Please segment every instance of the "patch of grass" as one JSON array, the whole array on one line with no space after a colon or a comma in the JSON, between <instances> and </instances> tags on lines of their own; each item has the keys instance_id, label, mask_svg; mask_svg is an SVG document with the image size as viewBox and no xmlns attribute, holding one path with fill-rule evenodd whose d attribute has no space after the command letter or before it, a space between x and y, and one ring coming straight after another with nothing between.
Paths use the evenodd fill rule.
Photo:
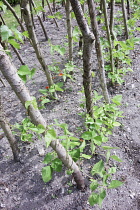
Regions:
<instances>
[{"instance_id":1,"label":"patch of grass","mask_svg":"<svg viewBox=\"0 0 140 210\"><path fill-rule=\"evenodd\" d=\"M7 9L5 13L4 15L3 13L3 17L5 22L8 27L15 26L17 27L19 24L18 25L17 21L9 9ZM16 13L19 18L21 17L20 10L20 6L19 5L15 5L17 6L13 7Z\"/></svg>"},{"instance_id":2,"label":"patch of grass","mask_svg":"<svg viewBox=\"0 0 140 210\"><path fill-rule=\"evenodd\" d=\"M3 13L3 17L5 21L7 26L9 27L16 26L16 28L19 24L18 25L17 21L9 9L7 9L5 13L4 15ZM12 8L15 10L15 11L18 17L21 18L20 5L17 5ZM37 7L41 5L41 1L36 0L34 1Z\"/></svg>"}]
</instances>

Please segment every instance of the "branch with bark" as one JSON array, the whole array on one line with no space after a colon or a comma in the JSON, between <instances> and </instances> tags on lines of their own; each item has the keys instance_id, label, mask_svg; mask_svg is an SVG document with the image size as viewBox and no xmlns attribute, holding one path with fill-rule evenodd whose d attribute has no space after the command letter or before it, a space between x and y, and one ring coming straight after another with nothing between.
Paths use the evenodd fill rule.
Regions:
<instances>
[{"instance_id":1,"label":"branch with bark","mask_svg":"<svg viewBox=\"0 0 140 210\"><path fill-rule=\"evenodd\" d=\"M34 49L39 62L40 62L40 63L47 78L49 86L52 86L54 84L52 78L51 74L46 63L41 50L33 27L30 13L29 4L29 0L22 0L21 5L22 14L28 31L30 39L31 39L31 42ZM54 95L56 99L57 97L56 93L55 92Z\"/></svg>"},{"instance_id":2,"label":"branch with bark","mask_svg":"<svg viewBox=\"0 0 140 210\"><path fill-rule=\"evenodd\" d=\"M19 149L17 143L17 141L12 133L10 126L7 119L6 120L6 116L3 109L2 102L2 98L0 94L0 125L3 130L5 135L7 138L9 143L12 150L13 156L15 161L19 161Z\"/></svg>"},{"instance_id":3,"label":"branch with bark","mask_svg":"<svg viewBox=\"0 0 140 210\"><path fill-rule=\"evenodd\" d=\"M91 22L91 26L95 37L95 45L96 51L98 62L99 70L99 74L100 82L104 98L106 103L110 103L109 95L108 93L106 81L104 66L104 62L101 46L99 34L98 26L96 18L96 12L95 5L93 0L87 0L88 4L89 13Z\"/></svg>"},{"instance_id":4,"label":"branch with bark","mask_svg":"<svg viewBox=\"0 0 140 210\"><path fill-rule=\"evenodd\" d=\"M17 73L17 69L15 67L11 62L11 61L4 51L1 45L0 46L0 69L3 75L10 85L25 108L25 105L26 101L32 101L29 91ZM52 140L50 144L50 145L55 151L60 159L64 164L67 168L73 171L73 175L75 180L77 184L78 189L82 189L85 187L84 178L79 168L65 149L60 143L58 139L56 140ZM28 108L28 113L32 121L35 125L41 124L42 125L47 129L47 125L45 120L39 110L34 108L34 107L31 103L30 106Z\"/></svg>"},{"instance_id":5,"label":"branch with bark","mask_svg":"<svg viewBox=\"0 0 140 210\"><path fill-rule=\"evenodd\" d=\"M86 20L84 16L82 8L80 2L76 0L70 0L72 8L75 14L76 19L80 29L83 36L83 72L84 70L83 77L83 82L84 90L86 101L86 106L87 112L92 118L93 116L93 111L92 86L91 64L92 61L91 60L93 45L94 40L94 36L92 32L90 30Z\"/></svg>"}]
</instances>

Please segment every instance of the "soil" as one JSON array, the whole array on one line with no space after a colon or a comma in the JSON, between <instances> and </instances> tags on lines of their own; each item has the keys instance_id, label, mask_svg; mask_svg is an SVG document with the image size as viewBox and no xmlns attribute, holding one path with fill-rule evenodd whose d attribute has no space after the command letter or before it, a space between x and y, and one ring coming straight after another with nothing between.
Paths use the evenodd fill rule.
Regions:
<instances>
[{"instance_id":1,"label":"soil","mask_svg":"<svg viewBox=\"0 0 140 210\"><path fill-rule=\"evenodd\" d=\"M71 176L66 175L64 167L62 172L53 174L53 178L49 183L44 183L41 176L41 170L44 165L42 162L44 158L42 148L45 148L45 154L52 149L46 150L43 141L37 139L32 143L22 142L18 140L22 162L14 162L11 150L7 140L4 136L2 130L0 130L0 209L7 210L93 210L91 209L99 210L98 206L91 207L87 201L90 193L89 188L84 192L77 190L76 186ZM140 59L139 46L136 46L134 51L131 54L133 72L128 73L125 77L125 83L113 92L110 90L111 97L115 94L122 94L123 98L123 103L120 109L124 112L123 117L119 120L123 125L114 130L113 134L110 138L110 142L106 145L116 146L120 149L112 151L112 154L116 154L124 161L121 163L114 163L117 167L117 172L114 178L124 182L122 186L116 189L107 190L107 195L104 201L101 209L106 210L140 210L140 113L140 70L139 72ZM49 125L53 123L55 118L61 123L68 123L70 132L74 132L78 138L80 134L76 130L77 127L83 127L83 118L77 114L84 110L78 105L81 103L82 95L80 91L82 87L82 75L78 68L74 72L75 83L68 79L64 86L64 92L58 93L59 100L50 102L46 105L46 109L40 110ZM47 86L46 79L36 58L35 52L29 43L25 41L21 48L20 52L25 62L31 68L36 67L37 71L33 79L27 82L30 93L39 99L40 95L38 90ZM7 82L1 75L6 87L0 83L3 98L3 102L7 118L11 124L21 121L26 115L25 111L23 107ZM55 25L54 21L47 18L44 23L48 34L53 44L58 45L63 44L65 40L66 30L65 18L58 20L59 30ZM52 63L54 58L59 64L61 69L66 62L66 58L56 53L50 56L50 48L44 37L42 30L36 18L35 17L36 33L42 50L48 65ZM97 155L97 157L93 157L91 161L85 161L82 167L84 172L88 172L89 166L99 159L101 155ZM77 55L78 43L74 47L74 63L80 67L82 62ZM17 68L21 65L17 58L13 52L13 61ZM93 89L101 90L97 80L93 82ZM92 56L94 56L93 69L96 69L95 62L96 60L95 49ZM61 77L57 76L56 81L61 81ZM58 8L60 12L63 12L63 8Z\"/></svg>"}]
</instances>

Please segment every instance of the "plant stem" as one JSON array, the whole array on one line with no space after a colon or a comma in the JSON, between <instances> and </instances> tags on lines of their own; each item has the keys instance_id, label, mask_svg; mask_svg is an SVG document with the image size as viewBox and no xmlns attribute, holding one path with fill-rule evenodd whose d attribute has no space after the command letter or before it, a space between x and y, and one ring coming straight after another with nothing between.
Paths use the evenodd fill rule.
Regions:
<instances>
[{"instance_id":1,"label":"plant stem","mask_svg":"<svg viewBox=\"0 0 140 210\"><path fill-rule=\"evenodd\" d=\"M125 1L123 0L121 0L122 9L123 15L124 24L125 30L126 39L130 38L129 37L128 29L127 22L127 18L125 5Z\"/></svg>"},{"instance_id":2,"label":"plant stem","mask_svg":"<svg viewBox=\"0 0 140 210\"><path fill-rule=\"evenodd\" d=\"M96 18L95 5L93 0L87 0L88 4L89 13L91 21L91 25L95 38L95 45L98 62L99 68L99 74L100 82L104 98L106 103L110 103L109 95L108 92L106 82L104 66L104 60L103 58L101 46L99 34L97 22Z\"/></svg>"},{"instance_id":3,"label":"plant stem","mask_svg":"<svg viewBox=\"0 0 140 210\"><path fill-rule=\"evenodd\" d=\"M86 101L86 106L87 112L92 118L93 116L93 109L92 92L92 88L91 80L92 82L91 67L91 59L93 44L94 40L94 36L91 32L88 25L83 13L80 2L77 0L70 0L72 7L73 10L75 14L76 19L83 36L83 72L84 70L83 77L83 82L84 90Z\"/></svg>"},{"instance_id":4,"label":"plant stem","mask_svg":"<svg viewBox=\"0 0 140 210\"><path fill-rule=\"evenodd\" d=\"M29 36L32 42L33 47L35 51L37 57L46 75L48 81L48 85L51 86L54 84L52 78L51 74L46 63L41 51L38 40L37 39L35 32L33 28L31 19L30 14L28 0L25 0L21 2L21 6L24 19L26 26L28 30ZM57 97L56 92L54 92L54 95L56 99Z\"/></svg>"},{"instance_id":5,"label":"plant stem","mask_svg":"<svg viewBox=\"0 0 140 210\"><path fill-rule=\"evenodd\" d=\"M110 37L109 23L107 15L107 9L106 4L107 6L106 0L101 1L103 2L103 9L104 13L105 23L107 33L107 37L109 44L110 57L111 67L111 71L114 75L114 65L113 56L112 47L113 49L112 45L111 36Z\"/></svg>"},{"instance_id":6,"label":"plant stem","mask_svg":"<svg viewBox=\"0 0 140 210\"><path fill-rule=\"evenodd\" d=\"M72 61L73 59L73 46L72 31L72 27L71 18L71 14L70 1L68 0L66 0L65 8L66 14L67 29L68 38L69 50L69 61Z\"/></svg>"},{"instance_id":7,"label":"plant stem","mask_svg":"<svg viewBox=\"0 0 140 210\"><path fill-rule=\"evenodd\" d=\"M19 149L17 145L17 141L13 135L7 119L6 118L3 108L1 98L1 94L0 97L0 125L4 132L4 133L7 138L9 143L12 150L13 156L15 161L19 161Z\"/></svg>"}]
</instances>

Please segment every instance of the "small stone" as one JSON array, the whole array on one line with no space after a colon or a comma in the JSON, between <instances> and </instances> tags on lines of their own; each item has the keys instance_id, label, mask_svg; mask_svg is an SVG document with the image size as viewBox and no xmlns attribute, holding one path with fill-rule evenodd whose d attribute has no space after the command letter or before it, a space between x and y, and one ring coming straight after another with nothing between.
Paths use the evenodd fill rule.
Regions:
<instances>
[{"instance_id":1,"label":"small stone","mask_svg":"<svg viewBox=\"0 0 140 210\"><path fill-rule=\"evenodd\" d=\"M133 192L129 195L132 200L135 196L135 193Z\"/></svg>"},{"instance_id":2,"label":"small stone","mask_svg":"<svg viewBox=\"0 0 140 210\"><path fill-rule=\"evenodd\" d=\"M134 83L133 85L132 83L132 90L135 86Z\"/></svg>"},{"instance_id":3,"label":"small stone","mask_svg":"<svg viewBox=\"0 0 140 210\"><path fill-rule=\"evenodd\" d=\"M131 133L131 129L128 127L127 126L127 130L130 134Z\"/></svg>"},{"instance_id":4,"label":"small stone","mask_svg":"<svg viewBox=\"0 0 140 210\"><path fill-rule=\"evenodd\" d=\"M137 162L140 163L140 159L138 159Z\"/></svg>"},{"instance_id":5,"label":"small stone","mask_svg":"<svg viewBox=\"0 0 140 210\"><path fill-rule=\"evenodd\" d=\"M37 147L38 152L40 156L44 156L45 155L45 151L43 147L43 146L38 144Z\"/></svg>"},{"instance_id":6,"label":"small stone","mask_svg":"<svg viewBox=\"0 0 140 210\"><path fill-rule=\"evenodd\" d=\"M9 192L9 189L7 188L6 187L5 192Z\"/></svg>"},{"instance_id":7,"label":"small stone","mask_svg":"<svg viewBox=\"0 0 140 210\"><path fill-rule=\"evenodd\" d=\"M5 208L6 205L2 203L0 205L1 208Z\"/></svg>"},{"instance_id":8,"label":"small stone","mask_svg":"<svg viewBox=\"0 0 140 210\"><path fill-rule=\"evenodd\" d=\"M61 193L64 194L65 193L65 189L63 188L60 189L62 190Z\"/></svg>"}]
</instances>

